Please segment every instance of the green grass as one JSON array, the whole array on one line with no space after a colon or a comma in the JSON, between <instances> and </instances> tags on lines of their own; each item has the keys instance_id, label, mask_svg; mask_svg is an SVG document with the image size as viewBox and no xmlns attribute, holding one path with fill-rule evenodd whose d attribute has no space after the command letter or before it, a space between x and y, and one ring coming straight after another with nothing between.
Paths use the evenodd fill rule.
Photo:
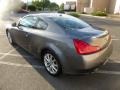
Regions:
<instances>
[{"instance_id":1,"label":"green grass","mask_svg":"<svg viewBox=\"0 0 120 90\"><path fill-rule=\"evenodd\" d=\"M107 16L107 13L103 11L95 11L97 12L93 12L92 15L95 16Z\"/></svg>"},{"instance_id":2,"label":"green grass","mask_svg":"<svg viewBox=\"0 0 120 90\"><path fill-rule=\"evenodd\" d=\"M67 15L69 15L79 18L80 16L80 14L76 12L72 12Z\"/></svg>"}]
</instances>

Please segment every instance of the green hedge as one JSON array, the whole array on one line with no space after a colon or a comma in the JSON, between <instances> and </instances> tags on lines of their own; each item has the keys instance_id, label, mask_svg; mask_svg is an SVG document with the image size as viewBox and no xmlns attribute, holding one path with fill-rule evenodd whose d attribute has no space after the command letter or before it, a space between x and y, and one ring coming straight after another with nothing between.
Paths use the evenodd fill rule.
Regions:
<instances>
[{"instance_id":1,"label":"green hedge","mask_svg":"<svg viewBox=\"0 0 120 90\"><path fill-rule=\"evenodd\" d=\"M59 10L58 13L64 13L62 14L66 13L62 10Z\"/></svg>"},{"instance_id":2,"label":"green hedge","mask_svg":"<svg viewBox=\"0 0 120 90\"><path fill-rule=\"evenodd\" d=\"M69 13L69 15L79 18L80 16L80 14L76 12L71 12L73 13Z\"/></svg>"},{"instance_id":3,"label":"green hedge","mask_svg":"<svg viewBox=\"0 0 120 90\"><path fill-rule=\"evenodd\" d=\"M95 11L97 12L93 12L92 15L97 16L107 16L107 13L103 11Z\"/></svg>"}]
</instances>

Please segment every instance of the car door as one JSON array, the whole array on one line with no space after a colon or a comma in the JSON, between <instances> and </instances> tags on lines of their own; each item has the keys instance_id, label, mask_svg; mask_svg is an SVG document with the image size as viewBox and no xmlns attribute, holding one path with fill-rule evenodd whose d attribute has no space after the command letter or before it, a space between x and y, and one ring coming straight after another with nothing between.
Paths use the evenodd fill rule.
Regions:
<instances>
[{"instance_id":1,"label":"car door","mask_svg":"<svg viewBox=\"0 0 120 90\"><path fill-rule=\"evenodd\" d=\"M15 34L16 38L15 39L17 40L15 40L17 44L18 44L22 47L27 50L29 50L30 44L30 38L31 32L34 28L37 21L37 19L32 16L27 16L25 17L19 21L18 25L17 26L17 30L15 30Z\"/></svg>"},{"instance_id":2,"label":"car door","mask_svg":"<svg viewBox=\"0 0 120 90\"><path fill-rule=\"evenodd\" d=\"M45 42L44 43L45 39L44 41L44 37L46 34L46 30L48 26L48 23L44 21L44 20L39 17L35 17L37 18L37 21L34 31L32 31L30 39L31 41L31 45L30 43L31 47L32 48L30 48L32 53L36 55L38 54L39 49L43 47Z\"/></svg>"}]
</instances>

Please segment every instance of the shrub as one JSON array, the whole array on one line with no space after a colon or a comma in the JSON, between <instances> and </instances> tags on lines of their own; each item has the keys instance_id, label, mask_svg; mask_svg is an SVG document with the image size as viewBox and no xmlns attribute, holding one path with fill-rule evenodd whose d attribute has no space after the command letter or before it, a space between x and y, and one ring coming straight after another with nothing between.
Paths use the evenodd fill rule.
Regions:
<instances>
[{"instance_id":1,"label":"shrub","mask_svg":"<svg viewBox=\"0 0 120 90\"><path fill-rule=\"evenodd\" d=\"M69 13L69 15L79 18L80 16L80 14L75 12L71 12L73 13Z\"/></svg>"},{"instance_id":2,"label":"shrub","mask_svg":"<svg viewBox=\"0 0 120 90\"><path fill-rule=\"evenodd\" d=\"M82 12L82 14L88 14L86 12Z\"/></svg>"},{"instance_id":3,"label":"shrub","mask_svg":"<svg viewBox=\"0 0 120 90\"><path fill-rule=\"evenodd\" d=\"M64 13L62 14L66 13L62 10L59 10L58 13Z\"/></svg>"},{"instance_id":4,"label":"shrub","mask_svg":"<svg viewBox=\"0 0 120 90\"><path fill-rule=\"evenodd\" d=\"M33 5L29 5L28 8L30 11L36 11L36 7Z\"/></svg>"},{"instance_id":5,"label":"shrub","mask_svg":"<svg viewBox=\"0 0 120 90\"><path fill-rule=\"evenodd\" d=\"M43 9L39 7L38 6L37 10L40 11Z\"/></svg>"},{"instance_id":6,"label":"shrub","mask_svg":"<svg viewBox=\"0 0 120 90\"><path fill-rule=\"evenodd\" d=\"M92 15L97 16L107 16L107 13L103 11L95 11L97 12L93 12Z\"/></svg>"}]
</instances>

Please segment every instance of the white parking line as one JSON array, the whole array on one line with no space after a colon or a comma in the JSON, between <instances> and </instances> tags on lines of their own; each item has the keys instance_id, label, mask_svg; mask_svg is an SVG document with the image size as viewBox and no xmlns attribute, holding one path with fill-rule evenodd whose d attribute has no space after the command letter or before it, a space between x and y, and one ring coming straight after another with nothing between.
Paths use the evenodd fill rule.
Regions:
<instances>
[{"instance_id":1,"label":"white parking line","mask_svg":"<svg viewBox=\"0 0 120 90\"><path fill-rule=\"evenodd\" d=\"M112 60L108 62L111 63L116 63L120 64L120 61L118 60Z\"/></svg>"},{"instance_id":2,"label":"white parking line","mask_svg":"<svg viewBox=\"0 0 120 90\"><path fill-rule=\"evenodd\" d=\"M3 55L3 56L0 57L0 60L7 56L8 55L16 49L13 49L11 50Z\"/></svg>"},{"instance_id":3,"label":"white parking line","mask_svg":"<svg viewBox=\"0 0 120 90\"><path fill-rule=\"evenodd\" d=\"M18 67L31 68L36 68L41 69L45 67L41 65L34 65L24 64L20 64L16 63L6 62L0 61L0 64L3 65L13 66Z\"/></svg>"},{"instance_id":4,"label":"white parking line","mask_svg":"<svg viewBox=\"0 0 120 90\"><path fill-rule=\"evenodd\" d=\"M120 39L113 39L111 40L116 41L120 40Z\"/></svg>"},{"instance_id":5,"label":"white parking line","mask_svg":"<svg viewBox=\"0 0 120 90\"><path fill-rule=\"evenodd\" d=\"M117 36L113 35L111 37L113 38Z\"/></svg>"},{"instance_id":6,"label":"white parking line","mask_svg":"<svg viewBox=\"0 0 120 90\"><path fill-rule=\"evenodd\" d=\"M111 36L113 41L117 41L120 40L119 38L118 38L114 35Z\"/></svg>"},{"instance_id":7,"label":"white parking line","mask_svg":"<svg viewBox=\"0 0 120 90\"><path fill-rule=\"evenodd\" d=\"M30 58L33 57L29 55L25 55L13 54L8 54L6 55L17 57L24 57L28 58L26 57ZM0 53L0 55L5 55L7 53Z\"/></svg>"},{"instance_id":8,"label":"white parking line","mask_svg":"<svg viewBox=\"0 0 120 90\"><path fill-rule=\"evenodd\" d=\"M0 33L1 37L3 35L3 36L7 34L1 34Z\"/></svg>"},{"instance_id":9,"label":"white parking line","mask_svg":"<svg viewBox=\"0 0 120 90\"><path fill-rule=\"evenodd\" d=\"M0 61L0 65L4 65L17 67L30 68L44 69L44 66L40 65L34 65L24 64L20 64L16 63L6 62ZM120 71L109 71L103 70L99 70L94 73L99 74L105 74L112 75L110 74L115 75L120 75Z\"/></svg>"},{"instance_id":10,"label":"white parking line","mask_svg":"<svg viewBox=\"0 0 120 90\"><path fill-rule=\"evenodd\" d=\"M8 62L0 61L0 65L4 65L17 67L30 68L44 69L44 66L40 65L36 65L22 64L14 63ZM101 74L108 74L111 75L109 74L116 75L120 75L120 71L109 71L103 70L99 70L94 73Z\"/></svg>"},{"instance_id":11,"label":"white parking line","mask_svg":"<svg viewBox=\"0 0 120 90\"><path fill-rule=\"evenodd\" d=\"M120 71L107 71L103 70L99 70L94 73L106 74L119 75L120 75Z\"/></svg>"}]
</instances>

